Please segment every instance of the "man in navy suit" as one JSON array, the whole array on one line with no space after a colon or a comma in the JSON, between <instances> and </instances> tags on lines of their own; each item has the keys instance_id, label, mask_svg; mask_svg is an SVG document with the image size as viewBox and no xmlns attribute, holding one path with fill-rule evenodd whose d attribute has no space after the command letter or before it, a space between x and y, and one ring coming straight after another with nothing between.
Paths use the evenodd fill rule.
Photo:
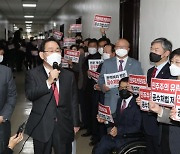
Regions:
<instances>
[{"instance_id":1,"label":"man in navy suit","mask_svg":"<svg viewBox=\"0 0 180 154\"><path fill-rule=\"evenodd\" d=\"M144 112L142 113L143 121L143 126L145 133L147 144L147 153L150 154L161 154L161 153L165 154L169 154L170 152L169 148L167 145L168 141L169 127L163 123L159 129L159 124L157 121L157 115L156 113L148 112ZM148 86L150 86L151 80L151 78L169 79L171 75L170 74L168 58L170 53L172 50L172 45L170 41L165 38L158 38L151 42L151 51L149 56L150 60L150 61L154 63L154 67L150 68L147 73L147 78ZM161 148L161 147L163 147L163 152Z\"/></svg>"},{"instance_id":2,"label":"man in navy suit","mask_svg":"<svg viewBox=\"0 0 180 154\"><path fill-rule=\"evenodd\" d=\"M124 135L123 134L140 132L141 124L141 112L138 107L135 101L136 101L132 94L127 90L128 82L128 77L124 77L119 83L119 93L121 98L118 101L117 107L116 109L114 121L115 121L114 125L110 130L110 132L102 138L100 142L97 146L95 150L95 154L108 154L112 149L116 148L120 148L120 147L128 142L132 141L133 139L126 138L126 139L122 137ZM100 122L104 122L104 120L103 120L97 116L98 121Z\"/></svg>"}]
</instances>

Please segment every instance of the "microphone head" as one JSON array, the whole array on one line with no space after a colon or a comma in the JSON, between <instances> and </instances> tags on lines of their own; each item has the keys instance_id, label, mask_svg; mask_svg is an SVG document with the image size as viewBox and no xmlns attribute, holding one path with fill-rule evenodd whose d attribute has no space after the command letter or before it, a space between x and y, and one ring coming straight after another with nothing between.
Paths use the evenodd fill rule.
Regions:
<instances>
[{"instance_id":1,"label":"microphone head","mask_svg":"<svg viewBox=\"0 0 180 154\"><path fill-rule=\"evenodd\" d=\"M61 70L60 69L60 68L57 62L54 62L53 65L53 69Z\"/></svg>"}]
</instances>

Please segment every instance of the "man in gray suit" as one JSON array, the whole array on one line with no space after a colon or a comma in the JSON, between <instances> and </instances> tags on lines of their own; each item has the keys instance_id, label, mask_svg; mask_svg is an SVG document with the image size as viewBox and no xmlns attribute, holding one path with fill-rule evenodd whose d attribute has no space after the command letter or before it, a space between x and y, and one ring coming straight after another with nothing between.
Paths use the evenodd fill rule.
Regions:
<instances>
[{"instance_id":1,"label":"man in gray suit","mask_svg":"<svg viewBox=\"0 0 180 154\"><path fill-rule=\"evenodd\" d=\"M101 89L105 94L105 97L104 104L110 106L111 110L111 114L115 112L119 96L118 88L113 88L111 89L105 85L104 74L109 74L118 72L126 70L128 75L131 74L142 75L143 73L140 62L134 59L129 57L128 55L129 49L130 51L130 46L129 42L125 39L119 39L116 43L115 45L116 55L115 57L105 60L103 64L99 78L98 83Z\"/></svg>"},{"instance_id":2,"label":"man in gray suit","mask_svg":"<svg viewBox=\"0 0 180 154\"><path fill-rule=\"evenodd\" d=\"M3 65L0 65L0 154L2 154L3 149L4 150L8 143L10 135L10 129L11 131L10 125L10 121L9 121L13 112L15 106L16 100L16 88L15 83L13 79L13 75L12 74L11 69ZM2 59L1 60L2 62Z\"/></svg>"}]
</instances>

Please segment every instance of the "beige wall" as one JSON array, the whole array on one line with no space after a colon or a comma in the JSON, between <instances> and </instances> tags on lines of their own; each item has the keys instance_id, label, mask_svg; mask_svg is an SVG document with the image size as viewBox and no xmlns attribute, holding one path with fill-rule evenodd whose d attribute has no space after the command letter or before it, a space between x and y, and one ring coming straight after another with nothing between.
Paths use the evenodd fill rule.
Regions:
<instances>
[{"instance_id":1,"label":"beige wall","mask_svg":"<svg viewBox=\"0 0 180 154\"><path fill-rule=\"evenodd\" d=\"M59 30L59 25L64 24L65 24L65 37L67 34L67 32L70 24L75 23L75 19L82 17L83 31L82 33L84 38L91 37L100 38L101 36L98 28L93 28L92 23L93 25L93 18L95 14L100 14L110 16L112 16L112 22L109 29L107 33L107 37L111 39L114 44L117 39L118 39L119 35L119 0L69 0L56 15L55 18L54 16L48 26L47 24L45 30L52 28L53 22L57 22L57 27Z\"/></svg>"},{"instance_id":2,"label":"beige wall","mask_svg":"<svg viewBox=\"0 0 180 154\"><path fill-rule=\"evenodd\" d=\"M149 62L149 58L150 44L153 39L160 37L164 37L170 40L173 44L173 49L180 47L180 17L179 19L180 11L179 7L180 5L180 0L141 0L140 21L140 53L140 57L139 57L143 67L144 71L147 72L147 71L150 66Z\"/></svg>"}]
</instances>

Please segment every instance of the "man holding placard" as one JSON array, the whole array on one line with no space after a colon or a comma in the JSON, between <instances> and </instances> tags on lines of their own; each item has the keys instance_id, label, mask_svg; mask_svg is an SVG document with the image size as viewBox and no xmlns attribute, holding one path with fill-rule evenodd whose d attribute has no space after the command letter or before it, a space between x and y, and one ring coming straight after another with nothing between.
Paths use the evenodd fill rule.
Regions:
<instances>
[{"instance_id":1,"label":"man holding placard","mask_svg":"<svg viewBox=\"0 0 180 154\"><path fill-rule=\"evenodd\" d=\"M114 123L111 117L110 112L107 107L100 105L99 110L97 117L98 121L101 123L109 121L108 130L108 135L104 135L101 140L97 146L94 150L96 154L105 154L109 153L112 149L120 149L122 145L124 145L127 143L137 139L129 138L123 138L124 133L125 134L132 133L137 133L141 131L141 112L135 102L136 100L135 98L130 91L127 90L128 84L128 77L124 77L126 78L121 79L119 83L119 93L120 97L118 101L114 119Z\"/></svg>"},{"instance_id":2,"label":"man holding placard","mask_svg":"<svg viewBox=\"0 0 180 154\"><path fill-rule=\"evenodd\" d=\"M168 128L169 128L169 130L168 137L166 141L169 145L170 150L169 153L174 154L179 154L180 150L179 142L180 140L180 124L177 122L175 122L180 120L179 108L180 100L180 59L180 48L178 48L171 53L170 58L171 65L170 68L170 72L173 77L174 78L178 80L167 80L166 84L168 84L169 83L169 85L168 88L171 89L171 92L174 92L174 108L173 106L170 113L170 108L168 108L162 107L157 104L154 102L150 102L149 108L154 112L158 114L158 122L164 123L166 124L170 124ZM175 82L172 84L170 84L170 83ZM165 148L163 145L163 149ZM163 102L162 105L164 105Z\"/></svg>"},{"instance_id":3,"label":"man holding placard","mask_svg":"<svg viewBox=\"0 0 180 154\"><path fill-rule=\"evenodd\" d=\"M125 77L130 74L133 74L142 75L143 73L140 62L134 59L129 57L128 55L129 49L130 51L130 46L129 42L125 39L120 39L116 42L115 46L115 50L116 56L112 58L106 60L103 64L98 82L99 85L101 89L105 94L105 97L104 104L110 106L112 114L113 113L114 113L116 109L117 103L119 97L118 90L118 82L121 78ZM110 82L108 82L111 86L108 87L106 83L105 85L105 80ZM119 73L117 74L112 74L114 73ZM109 75L109 80L108 78ZM113 83L115 84L110 84ZM106 79L105 77L106 75Z\"/></svg>"},{"instance_id":4,"label":"man holding placard","mask_svg":"<svg viewBox=\"0 0 180 154\"><path fill-rule=\"evenodd\" d=\"M157 121L157 115L156 113L148 112L144 112L142 113L143 121L143 126L147 143L147 154L159 154L163 153L164 154L169 153L169 148L167 144L167 140L169 131L168 127L166 125L162 125L161 130L160 132L159 129L159 124ZM152 40L151 47L149 57L151 62L154 63L154 67L150 68L147 73L147 81L149 88L151 85L151 80L152 78L169 79L171 75L170 74L168 59L169 56L172 50L172 45L170 41L165 38L158 38L153 41ZM141 101L138 97L137 102ZM161 144L160 141L160 137L161 139ZM161 147L159 145L160 143ZM160 148L163 147L163 149Z\"/></svg>"}]
</instances>

